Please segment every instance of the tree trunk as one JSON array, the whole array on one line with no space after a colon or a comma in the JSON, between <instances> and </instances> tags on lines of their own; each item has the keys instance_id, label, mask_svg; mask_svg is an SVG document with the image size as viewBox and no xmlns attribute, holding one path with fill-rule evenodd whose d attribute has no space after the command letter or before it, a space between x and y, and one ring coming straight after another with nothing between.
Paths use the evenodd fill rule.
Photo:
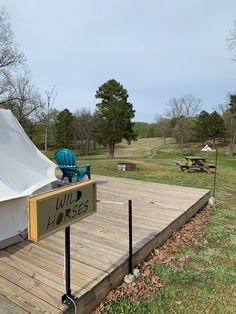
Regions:
<instances>
[{"instance_id":1,"label":"tree trunk","mask_svg":"<svg viewBox=\"0 0 236 314\"><path fill-rule=\"evenodd\" d=\"M230 136L231 134L230 143L230 154L231 158L233 156L236 142L236 120L233 116L231 119L231 132Z\"/></svg>"},{"instance_id":2,"label":"tree trunk","mask_svg":"<svg viewBox=\"0 0 236 314\"><path fill-rule=\"evenodd\" d=\"M113 159L114 157L115 143L111 141L109 144L109 158Z\"/></svg>"},{"instance_id":3,"label":"tree trunk","mask_svg":"<svg viewBox=\"0 0 236 314\"><path fill-rule=\"evenodd\" d=\"M97 147L96 142L93 138L92 141L92 149L95 150L96 150Z\"/></svg>"},{"instance_id":4,"label":"tree trunk","mask_svg":"<svg viewBox=\"0 0 236 314\"><path fill-rule=\"evenodd\" d=\"M164 144L166 144L166 135L164 135Z\"/></svg>"},{"instance_id":5,"label":"tree trunk","mask_svg":"<svg viewBox=\"0 0 236 314\"><path fill-rule=\"evenodd\" d=\"M46 125L45 131L45 135L44 142L45 149L44 150L46 151L44 152L47 157L48 143L48 128Z\"/></svg>"},{"instance_id":6,"label":"tree trunk","mask_svg":"<svg viewBox=\"0 0 236 314\"><path fill-rule=\"evenodd\" d=\"M231 136L230 151L230 156L232 157L234 153L236 138L236 129L235 131Z\"/></svg>"},{"instance_id":7,"label":"tree trunk","mask_svg":"<svg viewBox=\"0 0 236 314\"><path fill-rule=\"evenodd\" d=\"M184 144L184 140L182 136L181 138L181 151L183 154Z\"/></svg>"}]
</instances>

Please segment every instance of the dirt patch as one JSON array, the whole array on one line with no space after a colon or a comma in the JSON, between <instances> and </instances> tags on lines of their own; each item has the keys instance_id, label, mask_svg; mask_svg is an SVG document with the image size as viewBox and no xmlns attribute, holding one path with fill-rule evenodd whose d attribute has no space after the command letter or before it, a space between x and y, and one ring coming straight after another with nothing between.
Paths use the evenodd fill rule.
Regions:
<instances>
[{"instance_id":1,"label":"dirt patch","mask_svg":"<svg viewBox=\"0 0 236 314\"><path fill-rule=\"evenodd\" d=\"M157 165L157 162L155 162L148 160L133 160L130 162L133 162L137 164L138 166L142 166L147 167L153 166L154 169Z\"/></svg>"}]
</instances>

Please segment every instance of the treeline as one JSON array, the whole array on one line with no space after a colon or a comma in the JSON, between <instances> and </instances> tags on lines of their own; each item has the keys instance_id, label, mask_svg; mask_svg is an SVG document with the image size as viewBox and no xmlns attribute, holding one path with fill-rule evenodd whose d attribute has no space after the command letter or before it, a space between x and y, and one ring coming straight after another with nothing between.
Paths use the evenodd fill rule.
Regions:
<instances>
[{"instance_id":1,"label":"treeline","mask_svg":"<svg viewBox=\"0 0 236 314\"><path fill-rule=\"evenodd\" d=\"M109 155L112 159L114 157L115 145L125 139L129 144L132 140L136 140L136 135L134 131L134 123L131 121L134 115L133 105L128 102L128 95L127 91L120 83L113 79L106 82L97 89L95 97L102 100L96 106L96 111L92 114L89 109L84 108L75 112L73 115L67 108L61 111L51 110L48 111L48 119L47 146L52 148L59 147L64 147L73 148L80 151L80 155L87 154L96 149L96 143L108 149ZM38 121L34 126L34 130L32 138L38 147L43 141L45 146L45 140L42 136L44 132L44 122Z\"/></svg>"},{"instance_id":2,"label":"treeline","mask_svg":"<svg viewBox=\"0 0 236 314\"><path fill-rule=\"evenodd\" d=\"M134 126L134 130L138 138L149 138L161 136L159 132L158 131L157 124L155 123L137 122L135 122Z\"/></svg>"},{"instance_id":3,"label":"treeline","mask_svg":"<svg viewBox=\"0 0 236 314\"><path fill-rule=\"evenodd\" d=\"M165 143L167 137L174 137L182 150L186 143L193 142L201 142L203 144L209 141L213 144L218 140L229 141L229 146L230 154L235 153L236 135L236 95L233 94L229 96L228 103L224 106L219 106L220 113L216 111L210 112L201 109L202 105L200 99L196 98L192 95L188 95L177 98L170 99L168 106L168 110L165 116L161 117L162 116L157 117L155 123L136 122L134 127L138 137L140 138L147 137L163 137Z\"/></svg>"},{"instance_id":4,"label":"treeline","mask_svg":"<svg viewBox=\"0 0 236 314\"><path fill-rule=\"evenodd\" d=\"M236 134L236 95L231 95L229 105L225 107L221 114L215 111L209 112L204 110L197 114L191 116L184 114L180 109L179 116L167 117L160 117L153 123L137 122L133 123L133 132L137 138L141 138L162 137L165 142L168 137L174 137L179 144L180 148L184 148L184 145L190 142L200 142L203 144L210 141L213 145L218 140L230 142L230 153L235 152ZM49 127L48 140L50 148L64 146L79 149L81 154L88 154L92 150L96 149L97 137L95 133L95 124L94 115L88 109L84 108L73 113L66 109L60 112L52 109ZM38 122L34 125L33 140L37 145L43 148L44 142L43 133L44 125ZM106 127L106 123L102 119L98 127L102 130L101 135L105 137L105 133L110 132ZM103 143L105 147L106 142Z\"/></svg>"},{"instance_id":5,"label":"treeline","mask_svg":"<svg viewBox=\"0 0 236 314\"><path fill-rule=\"evenodd\" d=\"M49 113L49 118L47 138L47 150L53 150L59 147L64 147L79 150L81 154L87 154L93 149L95 149L95 141L92 133L93 121L93 117L92 113L88 110L84 108L73 113L66 109L59 111L53 108ZM35 145L42 150L45 150L45 136L44 132L45 125L42 120L38 120L35 124L34 122L32 126L31 138Z\"/></svg>"}]
</instances>

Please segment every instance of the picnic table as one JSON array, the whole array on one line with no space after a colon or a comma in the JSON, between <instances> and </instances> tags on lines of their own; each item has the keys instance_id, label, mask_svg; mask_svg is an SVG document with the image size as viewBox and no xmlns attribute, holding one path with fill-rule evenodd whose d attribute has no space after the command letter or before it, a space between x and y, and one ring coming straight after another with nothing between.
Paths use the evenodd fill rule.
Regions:
<instances>
[{"instance_id":1,"label":"picnic table","mask_svg":"<svg viewBox=\"0 0 236 314\"><path fill-rule=\"evenodd\" d=\"M184 162L176 161L176 165L178 165L181 170L184 171L188 172L191 170L202 170L208 172L206 173L210 173L215 169L215 165L213 164L208 163L206 158L205 157L195 156L184 156Z\"/></svg>"}]
</instances>

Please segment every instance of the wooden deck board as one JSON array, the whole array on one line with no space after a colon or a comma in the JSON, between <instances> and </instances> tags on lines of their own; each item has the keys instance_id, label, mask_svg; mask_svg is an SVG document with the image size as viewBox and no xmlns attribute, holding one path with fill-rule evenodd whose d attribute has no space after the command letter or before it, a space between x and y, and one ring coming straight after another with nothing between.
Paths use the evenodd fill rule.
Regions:
<instances>
[{"instance_id":1,"label":"wooden deck board","mask_svg":"<svg viewBox=\"0 0 236 314\"><path fill-rule=\"evenodd\" d=\"M71 285L72 291L78 298L77 305L81 314L88 314L103 299L108 292L122 282L123 277L128 271L128 215L127 204L129 199L133 199L133 261L135 266L149 255L153 248L161 245L172 233L178 229L208 202L209 194L207 190L161 184L127 179L96 176L98 197L98 212L71 227ZM25 241L0 251L0 311L19 313L74 313L74 309L61 304L60 299L65 292L63 275L64 263L64 232L61 231L42 240L36 244L29 241Z\"/></svg>"}]
</instances>

